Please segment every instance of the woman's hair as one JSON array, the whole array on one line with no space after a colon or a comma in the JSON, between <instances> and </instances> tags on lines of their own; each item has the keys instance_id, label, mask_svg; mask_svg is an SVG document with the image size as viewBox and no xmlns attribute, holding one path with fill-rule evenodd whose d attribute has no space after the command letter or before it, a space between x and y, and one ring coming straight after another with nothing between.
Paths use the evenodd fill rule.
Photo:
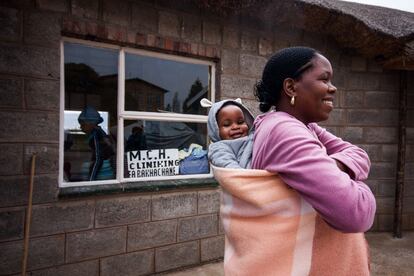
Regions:
<instances>
[{"instance_id":1,"label":"woman's hair","mask_svg":"<svg viewBox=\"0 0 414 276\"><path fill-rule=\"evenodd\" d=\"M255 96L260 103L259 107L262 112L266 112L279 101L284 80L288 78L298 79L306 71L313 66L311 62L312 58L314 58L318 52L314 49L306 47L291 47L289 48L285 48L275 53L267 62L263 71L262 79L257 82L255 86Z\"/></svg>"}]
</instances>

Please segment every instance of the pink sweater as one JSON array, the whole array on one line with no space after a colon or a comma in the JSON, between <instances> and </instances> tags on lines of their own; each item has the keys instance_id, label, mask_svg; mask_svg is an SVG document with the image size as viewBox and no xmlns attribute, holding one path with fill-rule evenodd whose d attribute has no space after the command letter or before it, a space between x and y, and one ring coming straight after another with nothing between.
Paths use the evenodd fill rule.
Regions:
<instances>
[{"instance_id":1,"label":"pink sweater","mask_svg":"<svg viewBox=\"0 0 414 276\"><path fill-rule=\"evenodd\" d=\"M368 177L370 163L368 155L361 149L331 134L316 124L312 123L307 126L289 114L282 112L270 112L257 117L255 121L255 133L253 150L252 169L262 169L272 172L278 173L285 183L300 193L307 202L333 227L344 232L366 232L372 225L376 209L375 198L367 185L362 182ZM347 166L352 177L342 171L337 167L335 159Z\"/></svg>"}]
</instances>

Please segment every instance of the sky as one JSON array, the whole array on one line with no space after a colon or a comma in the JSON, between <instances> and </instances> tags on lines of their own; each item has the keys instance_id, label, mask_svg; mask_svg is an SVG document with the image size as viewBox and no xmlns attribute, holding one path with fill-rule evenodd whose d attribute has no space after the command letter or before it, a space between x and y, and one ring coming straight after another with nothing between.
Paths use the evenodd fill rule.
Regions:
<instances>
[{"instance_id":1,"label":"sky","mask_svg":"<svg viewBox=\"0 0 414 276\"><path fill-rule=\"evenodd\" d=\"M356 2L358 3L372 5L386 7L396 9L410 12L414 13L414 1L410 0L342 0L340 1L352 2Z\"/></svg>"}]
</instances>

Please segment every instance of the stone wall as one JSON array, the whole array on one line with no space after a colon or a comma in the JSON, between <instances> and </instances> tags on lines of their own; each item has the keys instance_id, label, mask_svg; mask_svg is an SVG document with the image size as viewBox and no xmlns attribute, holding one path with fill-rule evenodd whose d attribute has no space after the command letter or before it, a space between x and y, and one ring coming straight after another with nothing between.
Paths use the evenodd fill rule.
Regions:
<instances>
[{"instance_id":1,"label":"stone wall","mask_svg":"<svg viewBox=\"0 0 414 276\"><path fill-rule=\"evenodd\" d=\"M373 231L389 231L392 226L398 135L398 102L399 72L385 71L371 60L344 51L328 37L282 26L269 29L257 29L246 22L239 24L231 18L218 18L212 15L160 7L140 1L108 0L96 1L70 0L23 0L19 1L2 1L0 11L0 130L0 274L9 275L19 273L23 247L23 238L31 155L37 152L37 159L29 259L29 269L33 275L137 275L161 272L220 259L223 255L224 238L218 215L219 201L219 188L198 186L169 190L64 198L58 197L59 121L59 108L60 40L64 36L95 40L107 43L217 61L217 91L220 98L242 98L255 114L259 113L252 92L252 87L259 78L266 60L275 50L292 45L306 45L317 48L331 60L334 68L334 83L338 88L334 110L329 121L323 123L330 131L366 149L371 157L372 167L368 183L377 197L378 209ZM414 230L414 122L408 119L404 230ZM414 118L414 75L409 74L408 118Z\"/></svg>"}]
</instances>

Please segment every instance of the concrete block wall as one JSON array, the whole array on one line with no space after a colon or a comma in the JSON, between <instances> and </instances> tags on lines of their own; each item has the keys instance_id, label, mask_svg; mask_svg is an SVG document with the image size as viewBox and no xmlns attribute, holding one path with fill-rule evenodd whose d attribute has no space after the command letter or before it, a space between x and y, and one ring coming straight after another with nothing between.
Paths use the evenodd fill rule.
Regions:
<instances>
[{"instance_id":1,"label":"concrete block wall","mask_svg":"<svg viewBox=\"0 0 414 276\"><path fill-rule=\"evenodd\" d=\"M0 21L3 27L0 32L0 117L2 121L0 139L0 177L0 275L13 275L20 272L23 253L23 240L31 155L36 152L37 157L28 269L34 275L146 275L217 260L223 257L224 238L218 215L220 193L218 188L198 187L160 192L133 193L65 199L60 198L58 188L60 72L60 42L63 32L79 38L91 35L103 42L150 48L155 50L186 55L193 54L203 59L217 57L217 49L201 40L202 35L212 42L218 42L214 32L202 34L201 20L188 14L185 29L181 27L181 17L173 12L156 8L148 4L135 1L4 1L0 7Z\"/></svg>"},{"instance_id":2,"label":"concrete block wall","mask_svg":"<svg viewBox=\"0 0 414 276\"><path fill-rule=\"evenodd\" d=\"M73 37L217 61L217 90L219 98L241 98L255 114L259 113L252 91L269 56L278 49L293 45L306 45L317 48L331 60L335 73L334 81L338 88L334 111L330 119L323 124L332 132L367 149L373 164L369 184L378 199L378 214L373 230L390 230L392 225L393 191L395 186L398 108L398 73L384 70L373 61L341 51L339 46L327 37L281 26L270 31L256 29L246 23L239 25L232 20L205 15L196 10L192 12L157 6L148 1L104 0L100 1L62 0L25 0L21 1L3 1L0 6L0 93L0 188L0 275L19 274L23 245L23 238L31 155L36 151L37 159L29 260L29 269L33 275L143 275L166 271L220 259L223 255L224 237L218 214L220 192L218 188L191 188L157 192L133 193L103 196L74 197L70 199L59 198L58 176L59 142L59 107L60 41L63 36ZM408 120L404 229L414 229L414 189L414 124ZM414 106L414 77L409 75L408 118L412 118Z\"/></svg>"},{"instance_id":3,"label":"concrete block wall","mask_svg":"<svg viewBox=\"0 0 414 276\"><path fill-rule=\"evenodd\" d=\"M223 257L224 239L218 215L219 201L220 195L218 190L200 189L165 193L122 195L91 198L80 200L60 200L54 203L35 204L33 207L28 265L28 269L39 275L52 275L58 271L64 271L70 275L69 271L80 271L86 275L145 275L216 260ZM25 205L1 208L0 218L2 229L0 239L0 271L2 275L12 275L20 271L23 252L23 239Z\"/></svg>"}]
</instances>

